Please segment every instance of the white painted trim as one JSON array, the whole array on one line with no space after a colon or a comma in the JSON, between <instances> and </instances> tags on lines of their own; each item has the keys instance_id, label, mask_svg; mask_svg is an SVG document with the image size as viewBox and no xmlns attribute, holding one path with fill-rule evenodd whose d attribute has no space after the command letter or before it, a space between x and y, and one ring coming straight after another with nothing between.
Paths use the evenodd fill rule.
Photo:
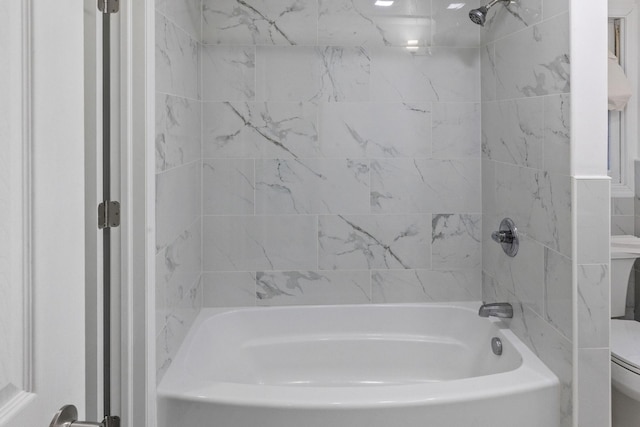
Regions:
<instances>
[{"instance_id":1,"label":"white painted trim","mask_svg":"<svg viewBox=\"0 0 640 427\"><path fill-rule=\"evenodd\" d=\"M32 117L31 113L32 101L31 49L32 41L31 0L21 0L7 4L8 14L13 18L7 30L12 41L4 55L9 58L10 68L8 79L9 93L4 94L13 107L8 113L9 128L7 157L10 164L15 161L19 166L13 171L9 169L9 214L10 222L8 227L11 250L9 254L9 264L17 268L9 270L10 296L9 304L16 309L9 311L11 326L10 341L1 344L16 350L10 357L8 368L10 375L10 382L4 392L10 398L0 405L0 425L7 423L13 416L26 408L35 397L34 390L34 312L32 258L32 240L33 218L31 198L32 194Z\"/></svg>"},{"instance_id":2,"label":"white painted trim","mask_svg":"<svg viewBox=\"0 0 640 427\"><path fill-rule=\"evenodd\" d=\"M156 97L155 34L155 0L146 0L144 34L145 38L144 55L147 68L145 69L144 80L146 91L145 108L145 122L147 139L145 141L145 178L144 183L146 190L145 197L145 214L148 222L146 228L139 230L141 234L140 238L144 241L147 258L146 268L147 282L145 298L147 309L145 323L147 362L147 379L146 390L148 427L157 427L156 335L155 325L156 319L156 276L155 254L156 250L156 185L155 170L156 166L155 151L155 115Z\"/></svg>"},{"instance_id":3,"label":"white painted trim","mask_svg":"<svg viewBox=\"0 0 640 427\"><path fill-rule=\"evenodd\" d=\"M570 0L571 83L571 175L596 175L600 176L607 175L607 124L606 120L607 108L607 20L607 3L598 1L589 3L589 7L585 7L584 0Z\"/></svg>"},{"instance_id":4,"label":"white painted trim","mask_svg":"<svg viewBox=\"0 0 640 427\"><path fill-rule=\"evenodd\" d=\"M46 425L59 405L66 403L78 404L80 414L84 417L84 385L85 357L84 314L85 279L84 274L84 188L83 87L82 8L71 0L64 0L54 3L25 0L7 2L18 8L26 1L30 3L30 10L25 11L31 22L28 32L30 39L30 47L18 47L31 61L30 72L27 76L30 93L25 94L19 81L15 84L20 100L28 94L30 122L28 129L31 148L28 154L31 163L29 174L31 193L28 197L32 215L29 241L31 254L30 271L32 285L32 311L28 314L32 327L33 346L32 350L34 369L30 374L28 387L33 393L19 395L7 425L19 427ZM11 13L11 24L21 25L19 13ZM12 113L22 113L21 102L16 102ZM65 344L74 351L64 351Z\"/></svg>"},{"instance_id":5,"label":"white painted trim","mask_svg":"<svg viewBox=\"0 0 640 427\"><path fill-rule=\"evenodd\" d=\"M611 197L622 198L629 198L634 197L635 193L633 189L629 188L629 186L621 184L613 184L612 182L611 189ZM633 179L630 183L633 184Z\"/></svg>"},{"instance_id":6,"label":"white painted trim","mask_svg":"<svg viewBox=\"0 0 640 427\"><path fill-rule=\"evenodd\" d=\"M607 175L601 176L594 175L586 176L577 175L573 176L573 179L578 180L612 180L610 179L612 178Z\"/></svg>"},{"instance_id":7,"label":"white painted trim","mask_svg":"<svg viewBox=\"0 0 640 427\"><path fill-rule=\"evenodd\" d=\"M32 125L32 60L31 56L32 42L31 0L22 0L22 7L22 120L23 126L22 131L23 155L22 168L22 208L23 220L22 239L24 243L22 256L23 260L22 270L23 293L23 315L24 321L23 340L23 353L26 363L23 369L23 386L25 391L30 392L34 391L34 366L35 362L34 351L34 320L33 257L32 251L33 225L32 196L33 192L32 177Z\"/></svg>"},{"instance_id":8,"label":"white painted trim","mask_svg":"<svg viewBox=\"0 0 640 427\"><path fill-rule=\"evenodd\" d=\"M639 68L639 31L638 8L635 2L622 0L609 0L608 17L625 19L625 32L624 36L625 54L625 71L628 78L633 84L633 94L624 114L626 118L623 137L626 144L622 147L624 164L621 165L622 183L611 183L611 197L633 197L635 193L634 161L637 157L640 138L638 131L639 112L638 85L640 75Z\"/></svg>"},{"instance_id":9,"label":"white painted trim","mask_svg":"<svg viewBox=\"0 0 640 427\"><path fill-rule=\"evenodd\" d=\"M21 391L14 396L0 411L0 425L10 425L10 421L16 416L29 407L36 398L36 394L31 392Z\"/></svg>"},{"instance_id":10,"label":"white painted trim","mask_svg":"<svg viewBox=\"0 0 640 427\"><path fill-rule=\"evenodd\" d=\"M133 391L135 378L134 367L134 308L133 289L135 285L133 278L132 220L133 216L131 193L131 145L133 140L129 115L131 110L131 73L129 67L131 60L130 11L131 5L127 3L121 5L120 16L120 85L121 103L120 120L121 124L120 133L122 149L119 161L121 174L120 178L121 208L121 282L122 286L121 303L121 346L122 350L121 381L121 419L124 426L144 425L133 420L136 401Z\"/></svg>"},{"instance_id":11,"label":"white painted trim","mask_svg":"<svg viewBox=\"0 0 640 427\"><path fill-rule=\"evenodd\" d=\"M156 427L155 326L155 87L155 10L154 0L121 3L121 85L122 113L121 193L123 206L121 231L122 239L122 342L123 355L122 376L122 414L124 425Z\"/></svg>"}]
</instances>

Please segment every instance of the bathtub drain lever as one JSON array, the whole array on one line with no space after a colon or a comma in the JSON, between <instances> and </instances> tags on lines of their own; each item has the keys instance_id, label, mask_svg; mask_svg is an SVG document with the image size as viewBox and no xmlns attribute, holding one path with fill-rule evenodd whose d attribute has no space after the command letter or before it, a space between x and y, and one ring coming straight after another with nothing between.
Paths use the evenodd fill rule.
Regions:
<instances>
[{"instance_id":1,"label":"bathtub drain lever","mask_svg":"<svg viewBox=\"0 0 640 427\"><path fill-rule=\"evenodd\" d=\"M503 346L501 340L497 337L493 337L491 341L491 347L494 354L498 356L502 355L503 350Z\"/></svg>"}]
</instances>

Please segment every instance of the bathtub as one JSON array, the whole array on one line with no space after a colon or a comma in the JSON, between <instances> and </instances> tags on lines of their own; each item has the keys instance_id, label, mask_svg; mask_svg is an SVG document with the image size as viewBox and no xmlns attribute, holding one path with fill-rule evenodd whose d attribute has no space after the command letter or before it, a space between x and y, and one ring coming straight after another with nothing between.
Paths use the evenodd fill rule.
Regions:
<instances>
[{"instance_id":1,"label":"bathtub","mask_svg":"<svg viewBox=\"0 0 640 427\"><path fill-rule=\"evenodd\" d=\"M202 309L158 388L158 418L160 427L391 427L555 427L559 425L559 380L500 320L480 318L477 314L479 303L420 304L321 306L227 309ZM502 356L494 355L490 345L492 337L499 337L503 346Z\"/></svg>"}]
</instances>

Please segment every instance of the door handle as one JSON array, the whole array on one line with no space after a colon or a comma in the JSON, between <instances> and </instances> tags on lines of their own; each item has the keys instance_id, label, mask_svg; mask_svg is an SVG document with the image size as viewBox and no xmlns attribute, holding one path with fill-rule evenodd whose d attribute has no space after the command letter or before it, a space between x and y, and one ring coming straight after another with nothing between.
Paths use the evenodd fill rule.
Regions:
<instances>
[{"instance_id":1,"label":"door handle","mask_svg":"<svg viewBox=\"0 0 640 427\"><path fill-rule=\"evenodd\" d=\"M100 422L77 421L78 413L77 408L73 405L64 405L54 416L49 427L119 427L119 417L106 417L104 421Z\"/></svg>"}]
</instances>

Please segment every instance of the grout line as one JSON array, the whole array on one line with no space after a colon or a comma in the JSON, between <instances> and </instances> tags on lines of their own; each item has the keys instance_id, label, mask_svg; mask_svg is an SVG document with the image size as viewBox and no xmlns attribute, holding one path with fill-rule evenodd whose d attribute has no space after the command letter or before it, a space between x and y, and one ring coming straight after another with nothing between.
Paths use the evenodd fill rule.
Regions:
<instances>
[{"instance_id":1,"label":"grout line","mask_svg":"<svg viewBox=\"0 0 640 427\"><path fill-rule=\"evenodd\" d=\"M277 218L300 217L313 217L317 216L332 217L344 216L345 217L379 217L383 216L390 217L431 217L435 212L425 212L423 213L346 213L286 213L250 214L252 213L244 214L229 213L227 214L204 214L203 217L208 218L223 218L227 217L232 218ZM443 212L437 212L434 214L443 215L441 214L458 215L465 215L469 216L474 215L483 215L483 212L470 212L466 211L462 212L450 212L450 210L440 210Z\"/></svg>"},{"instance_id":2,"label":"grout line","mask_svg":"<svg viewBox=\"0 0 640 427\"><path fill-rule=\"evenodd\" d=\"M204 57L203 37L204 0L200 0L199 5L200 9L199 13L200 29L199 52L199 91L198 95L200 103L200 138L201 180L200 196L201 210L201 242L200 255L202 283L202 303L203 307L205 298L204 293L205 289L204 277L205 255L205 249L204 198L205 191L204 168L204 104L203 100L204 96L204 64L203 55Z\"/></svg>"},{"instance_id":3,"label":"grout line","mask_svg":"<svg viewBox=\"0 0 640 427\"><path fill-rule=\"evenodd\" d=\"M407 272L422 271L442 273L470 272L476 272L482 270L481 266L469 267L442 269L425 268L419 267L406 269L404 268L371 268L373 269L357 268L331 269L311 269L307 268L297 269L273 269L275 270L261 269L231 270L204 270L203 274L207 275L236 273L238 274L264 272L275 273L284 273L294 271L312 271L326 273L338 273L373 272L385 272L392 273Z\"/></svg>"},{"instance_id":4,"label":"grout line","mask_svg":"<svg viewBox=\"0 0 640 427\"><path fill-rule=\"evenodd\" d=\"M192 98L187 96L166 92L167 91L156 90L156 95L160 95L172 97L177 98L184 100L196 102L201 102L201 100L196 98Z\"/></svg>"},{"instance_id":5,"label":"grout line","mask_svg":"<svg viewBox=\"0 0 640 427\"><path fill-rule=\"evenodd\" d=\"M315 227L315 236L316 250L316 267L320 272L320 238L319 234L320 226L319 221L320 223L320 216L318 215L316 216Z\"/></svg>"}]
</instances>

